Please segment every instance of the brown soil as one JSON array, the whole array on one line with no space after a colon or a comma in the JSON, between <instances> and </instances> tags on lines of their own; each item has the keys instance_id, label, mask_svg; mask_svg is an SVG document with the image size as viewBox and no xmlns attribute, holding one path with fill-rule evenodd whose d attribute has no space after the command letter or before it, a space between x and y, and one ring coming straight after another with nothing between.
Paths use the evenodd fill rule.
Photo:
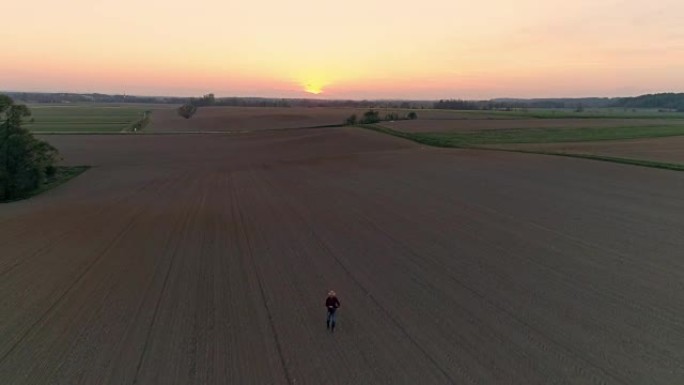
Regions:
<instances>
[{"instance_id":1,"label":"brown soil","mask_svg":"<svg viewBox=\"0 0 684 385\"><path fill-rule=\"evenodd\" d=\"M673 137L638 139L629 140L611 141L582 142L562 143L530 144L509 145L496 147L531 150L536 151L548 151L566 153L598 155L605 156L655 161L684 164L684 136Z\"/></svg>"},{"instance_id":2,"label":"brown soil","mask_svg":"<svg viewBox=\"0 0 684 385\"><path fill-rule=\"evenodd\" d=\"M153 110L150 123L145 130L151 132L238 132L281 129L315 127L342 124L350 115L355 114L360 118L368 109L348 108L301 108L237 107L201 107L191 119L184 119L178 115L175 108L168 108ZM434 110L414 110L376 109L382 117L391 112L404 116L411 111L416 111L421 119L463 119L467 117L481 120L481 116L454 111Z\"/></svg>"},{"instance_id":3,"label":"brown soil","mask_svg":"<svg viewBox=\"0 0 684 385\"><path fill-rule=\"evenodd\" d=\"M185 119L179 116L175 109L157 110L153 111L151 122L145 131L152 132L214 132L218 131L233 132L240 132L260 130L311 127L340 124L349 116L354 113L358 115L362 114L364 110L359 110L343 108L278 108L244 107L201 107L191 119Z\"/></svg>"},{"instance_id":4,"label":"brown soil","mask_svg":"<svg viewBox=\"0 0 684 385\"><path fill-rule=\"evenodd\" d=\"M588 160L500 152L433 149L361 129L316 129L229 135L47 136L70 164L91 164L95 167L65 185L30 200L0 205L0 379L7 384L449 384L676 384L684 377L684 299L683 282L684 174ZM324 328L324 296L332 287L341 299L338 328L333 335Z\"/></svg>"},{"instance_id":5,"label":"brown soil","mask_svg":"<svg viewBox=\"0 0 684 385\"><path fill-rule=\"evenodd\" d=\"M539 129L550 128L599 128L622 127L639 127L673 125L684 125L684 120L660 119L588 119L508 119L504 120L496 119L452 119L448 120L434 119L421 119L413 121L400 121L388 123L383 121L383 125L397 130L409 132L466 132L486 130L535 128Z\"/></svg>"}]
</instances>

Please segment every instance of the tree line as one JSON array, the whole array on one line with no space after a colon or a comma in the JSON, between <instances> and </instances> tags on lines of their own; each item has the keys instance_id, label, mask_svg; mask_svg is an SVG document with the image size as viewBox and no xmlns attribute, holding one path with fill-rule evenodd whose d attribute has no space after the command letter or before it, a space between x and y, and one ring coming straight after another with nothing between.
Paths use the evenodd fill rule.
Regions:
<instances>
[{"instance_id":1,"label":"tree line","mask_svg":"<svg viewBox=\"0 0 684 385\"><path fill-rule=\"evenodd\" d=\"M55 166L58 159L58 151L48 143L35 138L26 128L22 127L23 120L31 115L30 111L24 104L16 104L9 96L0 94L0 201L20 198L39 188L47 179L53 177L57 170Z\"/></svg>"},{"instance_id":2,"label":"tree line","mask_svg":"<svg viewBox=\"0 0 684 385\"><path fill-rule=\"evenodd\" d=\"M380 112L376 110L371 109L363 113L362 117L357 117L357 115L353 114L346 119L343 124L345 125L366 124L374 124L383 121L410 120L414 120L418 118L417 112L412 111L407 114L403 116L396 112L388 113L383 117L381 117Z\"/></svg>"},{"instance_id":3,"label":"tree line","mask_svg":"<svg viewBox=\"0 0 684 385\"><path fill-rule=\"evenodd\" d=\"M647 108L684 111L684 93L668 93L650 94L633 97L619 97L613 98L601 97L579 98L536 98L530 99L500 98L484 100L449 99L437 100L337 100L294 98L227 97L216 97L211 93L199 98L164 96L138 96L119 94L112 95L96 93L86 94L62 93L8 92L6 94L18 102L29 103L150 103L204 106L266 107L338 107L371 108L420 109L426 108L471 110L541 108L576 108L580 105L586 108Z\"/></svg>"},{"instance_id":4,"label":"tree line","mask_svg":"<svg viewBox=\"0 0 684 385\"><path fill-rule=\"evenodd\" d=\"M631 98L622 98L617 104L618 107L631 108L653 108L673 110L675 111L684 112L684 93L662 93L658 94L649 94Z\"/></svg>"},{"instance_id":5,"label":"tree line","mask_svg":"<svg viewBox=\"0 0 684 385\"><path fill-rule=\"evenodd\" d=\"M129 103L172 104L180 105L191 104L198 106L270 107L342 107L365 108L391 108L414 109L428 108L432 107L432 101L422 100L356 100L344 99L338 100L294 98L236 97L217 97L212 94L208 94L201 97L143 96L116 94L111 95L96 93L87 94L67 93L7 92L15 101L25 103L45 103L58 104L81 103L114 103L118 104Z\"/></svg>"},{"instance_id":6,"label":"tree line","mask_svg":"<svg viewBox=\"0 0 684 385\"><path fill-rule=\"evenodd\" d=\"M505 110L530 108L547 109L569 109L582 110L586 108L625 108L632 109L637 108L666 110L684 112L684 93L662 93L658 94L650 94L633 97L607 98L558 98L536 99L507 99L473 100L454 99L440 100L434 103L432 108L437 109L470 110Z\"/></svg>"}]
</instances>

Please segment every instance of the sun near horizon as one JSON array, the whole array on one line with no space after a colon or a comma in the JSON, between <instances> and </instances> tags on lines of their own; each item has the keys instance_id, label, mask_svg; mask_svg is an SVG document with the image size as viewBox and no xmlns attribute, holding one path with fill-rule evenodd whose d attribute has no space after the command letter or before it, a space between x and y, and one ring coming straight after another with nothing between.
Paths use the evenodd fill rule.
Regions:
<instances>
[{"instance_id":1,"label":"sun near horizon","mask_svg":"<svg viewBox=\"0 0 684 385\"><path fill-rule=\"evenodd\" d=\"M326 88L330 86L334 86L333 82L330 80L330 76L326 76L320 72L313 72L309 71L305 72L300 83L304 92L313 95L321 95L325 92Z\"/></svg>"},{"instance_id":2,"label":"sun near horizon","mask_svg":"<svg viewBox=\"0 0 684 385\"><path fill-rule=\"evenodd\" d=\"M307 83L304 87L304 91L311 94L315 95L319 95L323 93L323 86L319 84L315 83Z\"/></svg>"},{"instance_id":3,"label":"sun near horizon","mask_svg":"<svg viewBox=\"0 0 684 385\"><path fill-rule=\"evenodd\" d=\"M330 98L450 98L622 96L684 89L684 25L681 21L684 3L678 0L580 0L574 1L494 0L484 3L443 0L426 0L418 5L400 6L390 0L333 2L294 0L287 3L270 0L261 3L197 0L189 13L187 4L178 0L143 2L128 0L97 2L73 0L66 3L40 0L33 2L12 2L2 9L13 16L3 22L9 38L0 40L0 89L11 91L90 92L190 96L211 92L223 96L299 97L324 94Z\"/></svg>"}]
</instances>

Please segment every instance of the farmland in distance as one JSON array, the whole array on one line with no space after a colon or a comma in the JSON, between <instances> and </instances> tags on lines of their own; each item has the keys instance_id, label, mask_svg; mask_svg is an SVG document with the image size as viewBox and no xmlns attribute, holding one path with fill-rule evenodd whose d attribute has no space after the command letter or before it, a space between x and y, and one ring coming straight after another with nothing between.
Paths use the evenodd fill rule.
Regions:
<instances>
[{"instance_id":1,"label":"farmland in distance","mask_svg":"<svg viewBox=\"0 0 684 385\"><path fill-rule=\"evenodd\" d=\"M493 151L433 148L358 127L258 131L243 134L85 135L42 135L62 152L66 164L94 166L74 180L32 199L0 205L0 379L9 384L99 383L230 384L240 383L525 384L673 384L682 378L684 299L681 295L684 212L684 173L572 158ZM325 329L323 300L329 288L340 294L339 326L334 335Z\"/></svg>"}]
</instances>

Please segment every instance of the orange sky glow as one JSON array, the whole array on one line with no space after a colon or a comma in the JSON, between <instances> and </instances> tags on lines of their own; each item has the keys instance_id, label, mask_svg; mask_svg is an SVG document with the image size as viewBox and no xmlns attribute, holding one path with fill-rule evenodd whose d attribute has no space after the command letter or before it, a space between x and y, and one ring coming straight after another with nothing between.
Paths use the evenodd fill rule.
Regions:
<instances>
[{"instance_id":1,"label":"orange sky glow","mask_svg":"<svg viewBox=\"0 0 684 385\"><path fill-rule=\"evenodd\" d=\"M186 1L128 0L41 0L3 4L3 37L0 41L0 91L90 92L190 96L212 92L219 96L430 99L451 98L618 96L684 90L684 0L547 0L493 0L482 2L447 0L427 0L411 3L383 0L325 0L255 1L209 0Z\"/></svg>"}]
</instances>

